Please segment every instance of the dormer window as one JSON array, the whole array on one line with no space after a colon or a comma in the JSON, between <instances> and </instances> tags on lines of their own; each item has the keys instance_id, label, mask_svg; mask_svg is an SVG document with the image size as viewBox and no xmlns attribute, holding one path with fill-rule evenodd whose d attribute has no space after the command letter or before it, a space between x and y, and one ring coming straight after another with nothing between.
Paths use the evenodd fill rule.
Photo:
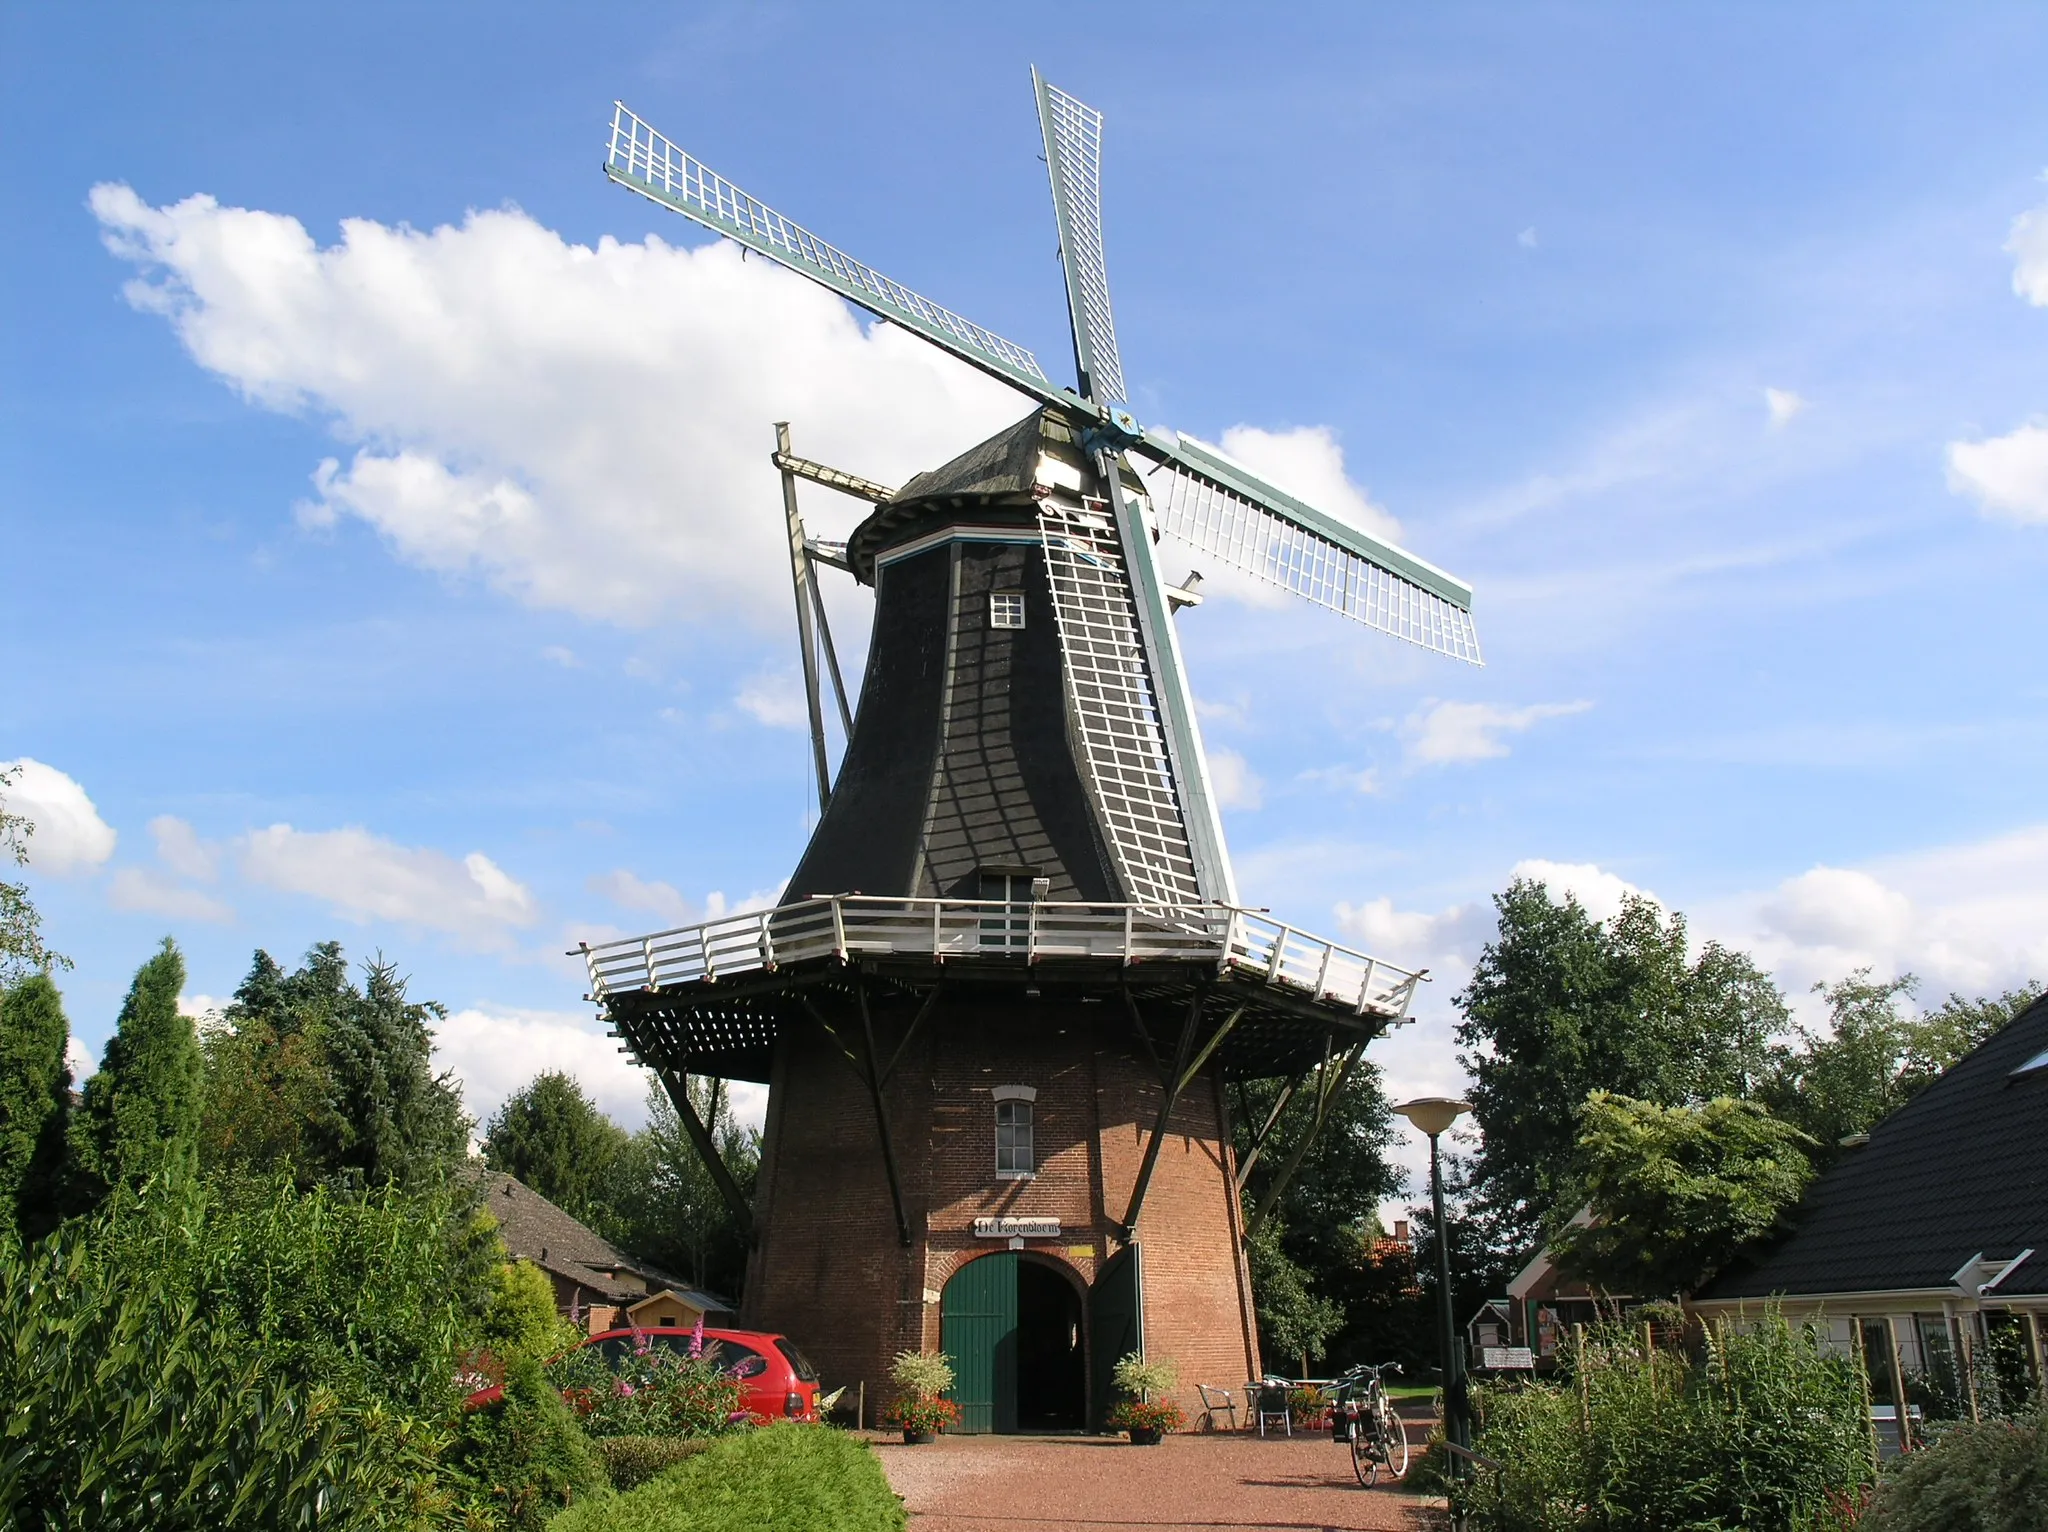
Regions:
<instances>
[{"instance_id":1,"label":"dormer window","mask_svg":"<svg viewBox=\"0 0 2048 1532\"><path fill-rule=\"evenodd\" d=\"M2015 1076L2031 1073L2048 1069L2048 1050L2044 1050L2025 1061L2010 1073Z\"/></svg>"},{"instance_id":2,"label":"dormer window","mask_svg":"<svg viewBox=\"0 0 2048 1532\"><path fill-rule=\"evenodd\" d=\"M1029 1179L1035 1175L1034 1114L1036 1088L1020 1085L1004 1085L993 1088L996 1134L996 1179Z\"/></svg>"},{"instance_id":3,"label":"dormer window","mask_svg":"<svg viewBox=\"0 0 2048 1532\"><path fill-rule=\"evenodd\" d=\"M1025 626L1025 612L1024 595L1020 592L999 592L990 593L990 611L989 620L991 628L1022 630Z\"/></svg>"}]
</instances>

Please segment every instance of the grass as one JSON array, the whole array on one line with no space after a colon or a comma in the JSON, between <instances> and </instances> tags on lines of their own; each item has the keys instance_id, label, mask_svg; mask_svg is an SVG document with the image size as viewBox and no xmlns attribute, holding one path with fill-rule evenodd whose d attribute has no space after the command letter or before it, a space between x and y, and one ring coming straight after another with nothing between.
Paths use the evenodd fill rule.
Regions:
<instances>
[{"instance_id":1,"label":"grass","mask_svg":"<svg viewBox=\"0 0 2048 1532\"><path fill-rule=\"evenodd\" d=\"M575 1505L549 1523L549 1532L902 1532L908 1520L901 1502L888 1485L879 1460L863 1441L832 1428L784 1423L726 1438L629 1492Z\"/></svg>"}]
</instances>

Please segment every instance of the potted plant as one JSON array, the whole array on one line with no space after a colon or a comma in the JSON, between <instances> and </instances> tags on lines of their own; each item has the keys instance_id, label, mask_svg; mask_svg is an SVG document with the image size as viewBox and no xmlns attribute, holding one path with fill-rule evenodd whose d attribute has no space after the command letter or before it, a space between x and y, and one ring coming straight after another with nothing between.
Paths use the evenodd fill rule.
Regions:
<instances>
[{"instance_id":1,"label":"potted plant","mask_svg":"<svg viewBox=\"0 0 2048 1532\"><path fill-rule=\"evenodd\" d=\"M886 1418L901 1429L905 1445L925 1444L960 1417L957 1403L942 1396L955 1382L955 1373L949 1357L939 1351L905 1351L895 1356L889 1374L901 1393Z\"/></svg>"},{"instance_id":2,"label":"potted plant","mask_svg":"<svg viewBox=\"0 0 2048 1532\"><path fill-rule=\"evenodd\" d=\"M1178 1384L1178 1364L1171 1358L1146 1359L1141 1353L1133 1352L1120 1359L1114 1367L1114 1381L1124 1396L1107 1417L1112 1428L1126 1430L1133 1445L1157 1445L1165 1433L1184 1429L1185 1418L1178 1404L1169 1397L1153 1398L1168 1393Z\"/></svg>"}]
</instances>

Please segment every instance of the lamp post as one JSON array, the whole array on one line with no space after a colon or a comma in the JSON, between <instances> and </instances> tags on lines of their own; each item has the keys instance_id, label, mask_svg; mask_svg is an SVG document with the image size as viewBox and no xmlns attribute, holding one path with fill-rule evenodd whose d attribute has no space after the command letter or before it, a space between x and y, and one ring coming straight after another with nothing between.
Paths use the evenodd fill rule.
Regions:
<instances>
[{"instance_id":1,"label":"lamp post","mask_svg":"<svg viewBox=\"0 0 2048 1532\"><path fill-rule=\"evenodd\" d=\"M1449 1246L1438 1138L1462 1115L1470 1110L1470 1102L1443 1097L1426 1097L1399 1104L1392 1109L1429 1137L1431 1182L1435 1228L1446 1442L1468 1451L1471 1447L1463 1352L1457 1340L1450 1274ZM1462 1473L1462 1461L1453 1453L1451 1470L1454 1475Z\"/></svg>"}]
</instances>

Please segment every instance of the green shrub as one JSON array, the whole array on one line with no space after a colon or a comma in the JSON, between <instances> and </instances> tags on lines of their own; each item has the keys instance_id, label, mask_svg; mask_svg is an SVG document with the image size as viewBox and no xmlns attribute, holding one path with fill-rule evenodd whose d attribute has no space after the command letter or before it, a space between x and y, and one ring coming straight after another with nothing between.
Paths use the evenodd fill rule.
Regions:
<instances>
[{"instance_id":1,"label":"green shrub","mask_svg":"<svg viewBox=\"0 0 2048 1532\"><path fill-rule=\"evenodd\" d=\"M548 1276L533 1262L523 1259L502 1263L492 1275L490 1303L482 1319L482 1335L486 1346L502 1364L520 1355L544 1360L575 1346L580 1338L577 1328L561 1317L556 1307L554 1289Z\"/></svg>"},{"instance_id":2,"label":"green shrub","mask_svg":"<svg viewBox=\"0 0 2048 1532\"><path fill-rule=\"evenodd\" d=\"M465 1491L468 1504L506 1528L535 1532L564 1507L603 1491L608 1481L602 1464L557 1390L550 1384L538 1360L519 1355L507 1364L502 1398L465 1416L447 1463Z\"/></svg>"},{"instance_id":3,"label":"green shrub","mask_svg":"<svg viewBox=\"0 0 2048 1532\"><path fill-rule=\"evenodd\" d=\"M2048 1524L2048 1414L2024 1421L2000 1421L1953 1426L1942 1431L1930 1447L1895 1460L1880 1484L1859 1532L2038 1532Z\"/></svg>"},{"instance_id":4,"label":"green shrub","mask_svg":"<svg viewBox=\"0 0 2048 1532\"><path fill-rule=\"evenodd\" d=\"M707 1439L642 1435L593 1438L592 1447L603 1464L612 1487L623 1492L634 1488L676 1464L707 1450L711 1444Z\"/></svg>"},{"instance_id":5,"label":"green shrub","mask_svg":"<svg viewBox=\"0 0 2048 1532\"><path fill-rule=\"evenodd\" d=\"M908 1521L900 1500L889 1487L879 1461L861 1440L828 1428L785 1423L721 1439L704 1451L626 1494L573 1507L549 1523L549 1532L825 1532L902 1532Z\"/></svg>"},{"instance_id":6,"label":"green shrub","mask_svg":"<svg viewBox=\"0 0 2048 1532\"><path fill-rule=\"evenodd\" d=\"M1870 1478L1870 1441L1863 1388L1854 1361L1825 1354L1816 1330L1792 1327L1773 1311L1747 1331L1720 1324L1708 1332L1698 1357L1643 1348L1641 1329L1598 1330L1564 1354L1571 1382L1479 1390L1476 1450L1505 1466L1477 1474L1455 1487L1454 1502L1478 1527L1500 1532L1634 1532L1641 1528L1741 1528L1748 1532L1787 1532L1825 1524L1833 1498L1852 1492Z\"/></svg>"},{"instance_id":7,"label":"green shrub","mask_svg":"<svg viewBox=\"0 0 2048 1532\"><path fill-rule=\"evenodd\" d=\"M435 1469L446 1433L382 1401L287 1375L229 1313L210 1310L181 1286L174 1268L131 1268L98 1259L91 1237L105 1220L70 1225L29 1252L11 1238L0 1239L0 1309L9 1321L0 1349L0 1405L7 1412L0 1438L0 1526L88 1526L108 1532L208 1532L310 1525L336 1529L420 1529L438 1521L450 1503Z\"/></svg>"}]
</instances>

